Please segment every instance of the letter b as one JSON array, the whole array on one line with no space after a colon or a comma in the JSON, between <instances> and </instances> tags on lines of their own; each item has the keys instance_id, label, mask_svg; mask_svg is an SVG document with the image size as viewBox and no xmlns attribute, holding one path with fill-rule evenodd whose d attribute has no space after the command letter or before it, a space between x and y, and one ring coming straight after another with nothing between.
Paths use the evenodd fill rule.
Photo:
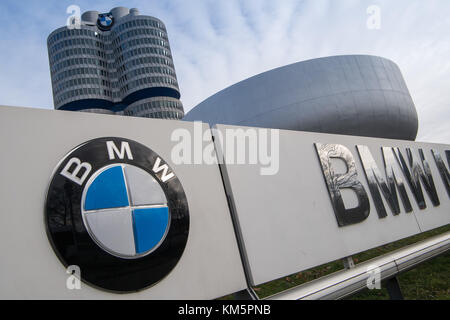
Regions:
<instances>
[{"instance_id":1,"label":"letter b","mask_svg":"<svg viewBox=\"0 0 450 320\"><path fill-rule=\"evenodd\" d=\"M75 157L73 157L68 161L66 165L60 173L61 175L74 182L80 185L82 185L88 176L91 170L92 170L92 166L89 163L85 162L81 162L81 160ZM75 165L74 169L71 172L71 168ZM83 173L80 177L79 175L80 171ZM82 171L80 170L85 169Z\"/></svg>"},{"instance_id":2,"label":"letter b","mask_svg":"<svg viewBox=\"0 0 450 320\"><path fill-rule=\"evenodd\" d=\"M368 216L370 212L370 206L367 194L362 184L357 179L357 172L355 162L352 154L345 146L336 144L324 144L316 143L315 146L321 165L322 170L329 193L332 204L337 220L339 226L341 227L358 223L364 221ZM347 209L342 198L341 189L349 189L355 192L359 203L356 207ZM336 174L333 169L330 161L334 158L343 160L347 168L347 172L343 174Z\"/></svg>"}]
</instances>

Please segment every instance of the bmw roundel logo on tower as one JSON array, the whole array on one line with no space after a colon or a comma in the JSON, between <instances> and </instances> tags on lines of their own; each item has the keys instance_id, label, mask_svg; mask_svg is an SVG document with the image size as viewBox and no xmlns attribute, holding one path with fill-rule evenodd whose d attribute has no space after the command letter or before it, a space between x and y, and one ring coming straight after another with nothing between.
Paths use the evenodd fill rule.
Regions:
<instances>
[{"instance_id":1,"label":"bmw roundel logo on tower","mask_svg":"<svg viewBox=\"0 0 450 320\"><path fill-rule=\"evenodd\" d=\"M76 265L80 267L83 280L97 287L112 291L125 292L137 291L150 286L164 278L176 265L181 257L187 242L189 227L189 211L186 197L180 182L174 172L162 158L145 146L132 140L119 138L99 138L85 143L72 150L59 164L54 174L48 190L45 217L49 239L57 255L65 265Z\"/></svg>"},{"instance_id":2,"label":"bmw roundel logo on tower","mask_svg":"<svg viewBox=\"0 0 450 320\"><path fill-rule=\"evenodd\" d=\"M98 27L102 30L109 30L112 26L114 23L114 18L111 13L102 13L104 14L99 14L97 22Z\"/></svg>"}]
</instances>

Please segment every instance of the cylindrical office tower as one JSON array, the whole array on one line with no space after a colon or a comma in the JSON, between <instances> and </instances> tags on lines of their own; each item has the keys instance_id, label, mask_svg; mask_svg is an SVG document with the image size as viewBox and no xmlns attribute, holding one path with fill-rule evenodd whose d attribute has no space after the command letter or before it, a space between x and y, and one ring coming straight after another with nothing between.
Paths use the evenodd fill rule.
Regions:
<instances>
[{"instance_id":1,"label":"cylindrical office tower","mask_svg":"<svg viewBox=\"0 0 450 320\"><path fill-rule=\"evenodd\" d=\"M52 82L55 109L115 114L144 117L159 118L181 119L184 115L180 94L166 29L162 21L154 17L139 15L139 10L117 7L106 13L100 14L96 11L88 11L83 14L79 25L74 24L60 28L50 34L47 41Z\"/></svg>"}]
</instances>

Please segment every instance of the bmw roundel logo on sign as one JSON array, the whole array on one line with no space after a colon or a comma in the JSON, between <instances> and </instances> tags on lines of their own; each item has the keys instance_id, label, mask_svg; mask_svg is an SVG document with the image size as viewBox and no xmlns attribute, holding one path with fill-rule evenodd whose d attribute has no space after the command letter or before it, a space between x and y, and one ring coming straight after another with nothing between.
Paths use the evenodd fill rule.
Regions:
<instances>
[{"instance_id":1,"label":"bmw roundel logo on sign","mask_svg":"<svg viewBox=\"0 0 450 320\"><path fill-rule=\"evenodd\" d=\"M107 290L123 292L137 291L150 286L164 278L176 265L181 257L187 242L189 227L189 211L186 197L180 182L172 169L154 152L143 145L131 140L119 138L100 138L85 143L72 150L59 164L54 174L48 191L45 218L49 239L57 255L65 265L76 265L80 267L83 280L93 285Z\"/></svg>"}]
</instances>

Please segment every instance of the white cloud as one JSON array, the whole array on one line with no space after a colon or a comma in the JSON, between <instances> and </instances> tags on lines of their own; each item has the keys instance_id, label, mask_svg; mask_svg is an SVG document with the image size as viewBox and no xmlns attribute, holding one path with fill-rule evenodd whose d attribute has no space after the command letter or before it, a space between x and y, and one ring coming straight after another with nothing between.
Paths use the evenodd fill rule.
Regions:
<instances>
[{"instance_id":1,"label":"white cloud","mask_svg":"<svg viewBox=\"0 0 450 320\"><path fill-rule=\"evenodd\" d=\"M163 20L167 26L184 105L186 112L209 96L226 87L251 76L283 65L317 57L342 54L372 54L389 58L398 64L403 73L417 107L420 125L418 140L423 141L449 143L450 93L448 86L450 82L450 20L448 16L450 5L449 0L371 0L367 1L355 0L285 0L281 1L259 0L216 0L196 1L175 0L158 2L128 1L126 6L139 8L141 13L156 16ZM0 67L0 104L23 105L46 107L52 106L45 38L50 31L63 24L66 18L65 8L75 2L69 1L56 1L44 5L26 1L19 7L0 4L0 18L4 23L14 21L17 37L1 36ZM378 5L381 9L381 30L368 30L366 26L367 15L366 10L369 5ZM82 0L77 3L83 11L93 9L104 11L121 4L117 1L101 1L92 6L91 2ZM40 18L29 26L23 24L20 15L24 12L29 15L34 14ZM8 32L7 26L1 32Z\"/></svg>"},{"instance_id":2,"label":"white cloud","mask_svg":"<svg viewBox=\"0 0 450 320\"><path fill-rule=\"evenodd\" d=\"M324 56L344 54L371 54L386 57L397 63L402 71L418 109L420 125L418 140L446 143L450 142L450 132L447 122L450 117L450 91L446 88L450 82L450 39L448 33L450 21L447 17L450 6L449 1L349 1L314 0L310 1L285 1L281 2L265 1L241 1L211 2L206 5L177 6L169 25L172 44L186 111L217 91L251 76L276 67L303 60ZM368 30L366 26L368 5L377 4L381 10L381 30ZM195 29L185 28L188 18L195 22Z\"/></svg>"}]
</instances>

